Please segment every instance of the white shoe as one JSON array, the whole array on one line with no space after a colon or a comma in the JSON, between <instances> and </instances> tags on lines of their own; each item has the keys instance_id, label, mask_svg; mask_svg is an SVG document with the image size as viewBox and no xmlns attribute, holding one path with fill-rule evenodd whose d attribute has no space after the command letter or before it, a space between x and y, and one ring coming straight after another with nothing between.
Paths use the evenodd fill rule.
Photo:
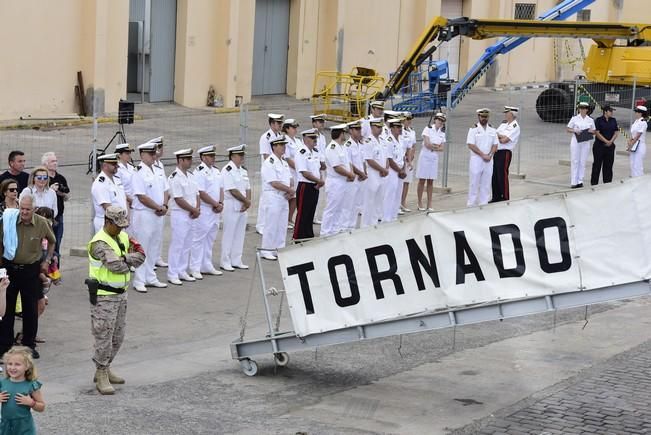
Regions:
<instances>
[{"instance_id":1,"label":"white shoe","mask_svg":"<svg viewBox=\"0 0 651 435\"><path fill-rule=\"evenodd\" d=\"M294 223L292 222L288 222L287 229L294 229Z\"/></svg>"},{"instance_id":2,"label":"white shoe","mask_svg":"<svg viewBox=\"0 0 651 435\"><path fill-rule=\"evenodd\" d=\"M159 281L155 281L150 283L145 284L146 286L158 288L166 288L169 286L165 283L163 283Z\"/></svg>"},{"instance_id":3,"label":"white shoe","mask_svg":"<svg viewBox=\"0 0 651 435\"><path fill-rule=\"evenodd\" d=\"M205 270L201 273L209 275L220 276L224 273L218 270L213 267L212 269Z\"/></svg>"},{"instance_id":4,"label":"white shoe","mask_svg":"<svg viewBox=\"0 0 651 435\"><path fill-rule=\"evenodd\" d=\"M155 266L160 267L168 267L168 263L164 262L162 259L160 259L156 261Z\"/></svg>"},{"instance_id":5,"label":"white shoe","mask_svg":"<svg viewBox=\"0 0 651 435\"><path fill-rule=\"evenodd\" d=\"M399 210L398 213L398 215L403 215L406 213L402 210Z\"/></svg>"},{"instance_id":6,"label":"white shoe","mask_svg":"<svg viewBox=\"0 0 651 435\"><path fill-rule=\"evenodd\" d=\"M406 212L411 212L412 210L406 207L401 205L400 208L402 211L408 213Z\"/></svg>"},{"instance_id":7,"label":"white shoe","mask_svg":"<svg viewBox=\"0 0 651 435\"><path fill-rule=\"evenodd\" d=\"M178 278L168 278L168 282L174 285L180 286L183 285L182 281Z\"/></svg>"},{"instance_id":8,"label":"white shoe","mask_svg":"<svg viewBox=\"0 0 651 435\"><path fill-rule=\"evenodd\" d=\"M179 278L183 281L191 282L195 282L196 280L195 278L191 276L186 273L181 273L180 275L179 273Z\"/></svg>"},{"instance_id":9,"label":"white shoe","mask_svg":"<svg viewBox=\"0 0 651 435\"><path fill-rule=\"evenodd\" d=\"M276 261L277 259L278 258L274 255L270 254L266 254L261 256L263 259L271 261Z\"/></svg>"},{"instance_id":10,"label":"white shoe","mask_svg":"<svg viewBox=\"0 0 651 435\"><path fill-rule=\"evenodd\" d=\"M221 265L220 267L221 269L229 272L233 272L235 269L231 266L225 265Z\"/></svg>"},{"instance_id":11,"label":"white shoe","mask_svg":"<svg viewBox=\"0 0 651 435\"><path fill-rule=\"evenodd\" d=\"M322 221L317 219L314 219L313 222L313 224L320 225L322 224Z\"/></svg>"},{"instance_id":12,"label":"white shoe","mask_svg":"<svg viewBox=\"0 0 651 435\"><path fill-rule=\"evenodd\" d=\"M195 271L190 273L190 276L198 280L202 280L203 279L203 275L199 272L197 271Z\"/></svg>"},{"instance_id":13,"label":"white shoe","mask_svg":"<svg viewBox=\"0 0 651 435\"><path fill-rule=\"evenodd\" d=\"M434 209L433 208L429 208L428 207L427 212L434 212Z\"/></svg>"},{"instance_id":14,"label":"white shoe","mask_svg":"<svg viewBox=\"0 0 651 435\"><path fill-rule=\"evenodd\" d=\"M423 207L418 207L418 211L426 211L427 209Z\"/></svg>"},{"instance_id":15,"label":"white shoe","mask_svg":"<svg viewBox=\"0 0 651 435\"><path fill-rule=\"evenodd\" d=\"M240 264L242 265L234 265L231 267L238 269L242 269L244 270L249 269L249 266L244 264Z\"/></svg>"},{"instance_id":16,"label":"white shoe","mask_svg":"<svg viewBox=\"0 0 651 435\"><path fill-rule=\"evenodd\" d=\"M139 284L140 285L134 285L134 290L141 293L146 293L148 292L147 288L143 285Z\"/></svg>"}]
</instances>

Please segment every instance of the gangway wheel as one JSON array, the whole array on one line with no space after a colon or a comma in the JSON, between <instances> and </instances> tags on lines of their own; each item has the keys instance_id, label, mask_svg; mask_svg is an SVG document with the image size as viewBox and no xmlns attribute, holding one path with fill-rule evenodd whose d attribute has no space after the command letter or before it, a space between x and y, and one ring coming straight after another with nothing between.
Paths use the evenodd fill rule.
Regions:
<instances>
[{"instance_id":1,"label":"gangway wheel","mask_svg":"<svg viewBox=\"0 0 651 435\"><path fill-rule=\"evenodd\" d=\"M274 359L277 366L283 367L288 365L289 361L289 354L285 352L279 352L274 354Z\"/></svg>"},{"instance_id":2,"label":"gangway wheel","mask_svg":"<svg viewBox=\"0 0 651 435\"><path fill-rule=\"evenodd\" d=\"M240 360L240 365L242 370L244 374L251 377L256 375L258 372L258 366L256 362L255 361L248 358L245 358Z\"/></svg>"}]
</instances>

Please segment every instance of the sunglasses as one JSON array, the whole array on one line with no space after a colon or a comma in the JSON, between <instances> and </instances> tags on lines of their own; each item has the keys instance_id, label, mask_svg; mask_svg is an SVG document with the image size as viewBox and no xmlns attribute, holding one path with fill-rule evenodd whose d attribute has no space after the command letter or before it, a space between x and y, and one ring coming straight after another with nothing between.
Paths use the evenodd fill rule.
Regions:
<instances>
[{"instance_id":1,"label":"sunglasses","mask_svg":"<svg viewBox=\"0 0 651 435\"><path fill-rule=\"evenodd\" d=\"M47 175L36 175L34 178L37 180L48 180L49 178L49 176Z\"/></svg>"},{"instance_id":2,"label":"sunglasses","mask_svg":"<svg viewBox=\"0 0 651 435\"><path fill-rule=\"evenodd\" d=\"M8 188L7 191L10 192L17 192L18 190L18 188Z\"/></svg>"}]
</instances>

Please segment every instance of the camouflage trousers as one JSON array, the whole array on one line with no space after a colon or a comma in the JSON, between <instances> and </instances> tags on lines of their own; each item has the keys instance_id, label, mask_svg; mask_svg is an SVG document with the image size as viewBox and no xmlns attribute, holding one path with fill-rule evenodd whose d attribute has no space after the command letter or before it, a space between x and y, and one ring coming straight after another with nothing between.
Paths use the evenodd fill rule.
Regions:
<instances>
[{"instance_id":1,"label":"camouflage trousers","mask_svg":"<svg viewBox=\"0 0 651 435\"><path fill-rule=\"evenodd\" d=\"M97 368L108 368L118 352L123 342L125 334L127 307L127 292L109 296L98 296L96 306L91 305L91 326L94 339L94 354L92 359L95 363Z\"/></svg>"}]
</instances>

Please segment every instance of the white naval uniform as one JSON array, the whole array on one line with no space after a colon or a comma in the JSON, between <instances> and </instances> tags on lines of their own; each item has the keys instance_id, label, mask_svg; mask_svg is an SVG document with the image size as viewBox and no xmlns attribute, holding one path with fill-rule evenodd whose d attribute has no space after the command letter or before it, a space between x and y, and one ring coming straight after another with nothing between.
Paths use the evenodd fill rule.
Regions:
<instances>
[{"instance_id":1,"label":"white naval uniform","mask_svg":"<svg viewBox=\"0 0 651 435\"><path fill-rule=\"evenodd\" d=\"M576 136L573 132L571 139L570 147L571 161L571 185L574 186L583 182L585 167L591 146L592 140L577 142ZM596 130L594 121L591 117L586 115L585 118L578 114L571 118L571 119L567 125L568 128L582 131L586 129Z\"/></svg>"},{"instance_id":2,"label":"white naval uniform","mask_svg":"<svg viewBox=\"0 0 651 435\"><path fill-rule=\"evenodd\" d=\"M296 155L299 149L303 147L303 144L301 140L298 136L291 138L290 136L286 136L287 143L285 152L283 156L284 160L290 159L294 162L294 166L296 166ZM298 175L296 169L289 167L292 179L292 185L296 188L298 181Z\"/></svg>"},{"instance_id":3,"label":"white naval uniform","mask_svg":"<svg viewBox=\"0 0 651 435\"><path fill-rule=\"evenodd\" d=\"M158 177L164 179L165 184L169 190L168 180L166 174L164 165L162 161L159 160L154 162L153 167L154 171ZM162 258L162 243L158 245L158 251L154 252L156 262L164 263L164 260ZM162 218L156 221L157 222L159 234L163 234L165 227L165 221L166 217L164 215Z\"/></svg>"},{"instance_id":4,"label":"white naval uniform","mask_svg":"<svg viewBox=\"0 0 651 435\"><path fill-rule=\"evenodd\" d=\"M318 135L315 149L318 153L320 162L326 164L325 152L327 143L325 135L319 132ZM325 208L323 205L326 199L326 194L320 194L317 203L317 209L315 212L315 220L323 221L317 218L317 213L320 213L321 217L323 214L323 209ZM321 171L324 172L323 176L324 182L327 176L327 171ZM321 210L321 212L318 211Z\"/></svg>"},{"instance_id":5,"label":"white naval uniform","mask_svg":"<svg viewBox=\"0 0 651 435\"><path fill-rule=\"evenodd\" d=\"M519 141L520 133L520 126L517 119L512 120L514 121L508 122L505 121L500 124L496 130L497 134L509 137L509 141L507 143L503 143L499 142L498 146L498 150L506 150L513 151Z\"/></svg>"},{"instance_id":6,"label":"white naval uniform","mask_svg":"<svg viewBox=\"0 0 651 435\"><path fill-rule=\"evenodd\" d=\"M129 163L124 164L124 163L119 162L117 175L118 175L122 184L126 195L128 199L133 199L133 191L131 183L131 180L136 171L135 166Z\"/></svg>"},{"instance_id":7,"label":"white naval uniform","mask_svg":"<svg viewBox=\"0 0 651 435\"><path fill-rule=\"evenodd\" d=\"M261 162L261 167L264 162L263 154L270 155L272 154L272 149L270 143L271 141L281 137L282 133L275 133L271 128L262 134L259 140L259 150ZM258 205L257 215L256 230L258 233L263 234L264 228L264 217L262 211L264 207L262 193L264 190L264 186L261 181L261 190Z\"/></svg>"},{"instance_id":8,"label":"white naval uniform","mask_svg":"<svg viewBox=\"0 0 651 435\"><path fill-rule=\"evenodd\" d=\"M193 229L196 219L191 218L189 212L181 208L177 203L175 199L180 198L184 199L190 206L196 207L198 202L198 188L196 183L193 178L193 174L188 170L185 174L177 167L169 176L168 181L170 188L171 230L171 236L168 253L168 268L167 275L169 280L178 280L180 275L187 274L189 270L190 252L192 247L193 235Z\"/></svg>"},{"instance_id":9,"label":"white naval uniform","mask_svg":"<svg viewBox=\"0 0 651 435\"><path fill-rule=\"evenodd\" d=\"M416 178L420 179L433 180L437 180L440 151L429 150L423 145L420 152L416 169ZM446 136L443 127L439 130L434 126L426 126L423 130L421 137L428 137L430 144L435 145L445 144Z\"/></svg>"},{"instance_id":10,"label":"white naval uniform","mask_svg":"<svg viewBox=\"0 0 651 435\"><path fill-rule=\"evenodd\" d=\"M105 211L101 204L108 204L118 206L127 210L127 204L125 192L119 178L116 174L111 178L102 171L93 182L91 190L95 215L93 223L96 233L104 226L104 217Z\"/></svg>"},{"instance_id":11,"label":"white naval uniform","mask_svg":"<svg viewBox=\"0 0 651 435\"><path fill-rule=\"evenodd\" d=\"M401 139L406 152L416 146L416 131L412 128L407 129L403 128ZM414 161L412 161L411 166L407 165L405 168L406 176L402 181L404 183L412 183L414 176Z\"/></svg>"},{"instance_id":12,"label":"white naval uniform","mask_svg":"<svg viewBox=\"0 0 651 435\"><path fill-rule=\"evenodd\" d=\"M247 170L242 167L238 168L231 160L222 170L222 183L224 192L223 229L221 249L221 260L220 265L225 268L243 265L242 256L247 217L248 213L240 211L243 205L243 203L234 198L229 191L236 188L242 195L246 197L247 190L250 190L250 184Z\"/></svg>"},{"instance_id":13,"label":"white naval uniform","mask_svg":"<svg viewBox=\"0 0 651 435\"><path fill-rule=\"evenodd\" d=\"M363 211L364 185L366 180L361 181L356 174L354 182L348 184L348 196L349 200L344 203L345 210L342 216L341 228L345 229L355 229L357 225L357 221L358 215ZM364 171L364 161L360 144L350 137L343 145L346 149L350 163L356 167L359 171Z\"/></svg>"},{"instance_id":14,"label":"white naval uniform","mask_svg":"<svg viewBox=\"0 0 651 435\"><path fill-rule=\"evenodd\" d=\"M336 172L334 168L341 165L347 171L351 170L348 154L343 144L341 145L333 140L326 148L325 153L327 167L326 172L327 176L325 184L326 196L327 196L326 205L323 214L320 236L326 236L336 234L344 229L342 227L344 212L344 204L350 200L348 196L348 182L346 177Z\"/></svg>"},{"instance_id":15,"label":"white naval uniform","mask_svg":"<svg viewBox=\"0 0 651 435\"><path fill-rule=\"evenodd\" d=\"M386 183L387 177L382 177L378 171L366 163L367 179L364 184L363 195L363 209L362 214L361 227L365 227L376 224L383 216L383 207ZM383 141L372 135L365 139L362 148L362 155L365 161L373 160L379 164L382 168L387 168L387 150Z\"/></svg>"},{"instance_id":16,"label":"white naval uniform","mask_svg":"<svg viewBox=\"0 0 651 435\"><path fill-rule=\"evenodd\" d=\"M492 183L493 163L492 157L489 161L485 161L470 149L469 174L469 188L467 206L486 205L490 199ZM475 144L479 150L485 154L489 153L494 145L498 145L498 141L496 129L487 124L485 129L478 123L474 128L470 128L467 137L467 144Z\"/></svg>"},{"instance_id":17,"label":"white naval uniform","mask_svg":"<svg viewBox=\"0 0 651 435\"><path fill-rule=\"evenodd\" d=\"M396 220L398 215L401 199L403 185L402 180L398 177L398 172L389 167L389 174L386 178L386 184L384 200L383 222L388 222ZM405 163L405 147L400 136L396 139L392 134L384 139L389 157L402 169Z\"/></svg>"},{"instance_id":18,"label":"white naval uniform","mask_svg":"<svg viewBox=\"0 0 651 435\"><path fill-rule=\"evenodd\" d=\"M287 200L286 193L275 188L270 184L273 182L279 182L288 187L292 186L290 167L286 161L272 154L265 161L262 166L261 173L263 181L263 187L264 207L262 211L264 215L265 228L261 243L261 255L274 255L276 250L285 246L286 242L287 224L289 209L288 198Z\"/></svg>"},{"instance_id":19,"label":"white naval uniform","mask_svg":"<svg viewBox=\"0 0 651 435\"><path fill-rule=\"evenodd\" d=\"M361 122L361 132L363 139L364 140L372 136L372 134L370 122L371 117L372 116L368 115L362 119Z\"/></svg>"},{"instance_id":20,"label":"white naval uniform","mask_svg":"<svg viewBox=\"0 0 651 435\"><path fill-rule=\"evenodd\" d=\"M154 268L161 250L162 240L161 224L164 216L157 216L154 210L142 204L137 195L143 195L149 198L158 205L163 205L165 192L170 188L166 179L152 164L151 168L142 162L136 167L136 172L131 179L131 183L133 191L132 218L133 234L142 246L146 255L145 263L136 269L133 281L135 287L153 283L158 281Z\"/></svg>"},{"instance_id":21,"label":"white naval uniform","mask_svg":"<svg viewBox=\"0 0 651 435\"><path fill-rule=\"evenodd\" d=\"M640 132L639 142L640 141L635 152L629 152L629 158L631 177L636 177L644 175L643 166L644 160L646 153L646 140L647 122L642 118L635 120L630 129L631 137L635 137Z\"/></svg>"},{"instance_id":22,"label":"white naval uniform","mask_svg":"<svg viewBox=\"0 0 651 435\"><path fill-rule=\"evenodd\" d=\"M214 269L213 258L213 246L218 234L221 217L221 213L215 213L212 206L200 199L201 214L195 221L193 227L192 246L190 260L190 272L208 272ZM221 173L217 168L209 166L203 162L196 167L193 173L193 178L197 186L199 192L203 192L219 203L222 187Z\"/></svg>"}]
</instances>

